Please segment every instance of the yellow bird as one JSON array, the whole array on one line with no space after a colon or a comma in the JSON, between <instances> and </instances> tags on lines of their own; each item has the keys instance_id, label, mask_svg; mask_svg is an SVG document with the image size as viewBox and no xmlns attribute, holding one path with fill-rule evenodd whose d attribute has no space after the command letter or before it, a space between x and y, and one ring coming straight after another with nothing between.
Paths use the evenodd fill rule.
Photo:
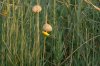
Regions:
<instances>
[{"instance_id":1,"label":"yellow bird","mask_svg":"<svg viewBox=\"0 0 100 66\"><path fill-rule=\"evenodd\" d=\"M45 31L42 31L42 32L44 36L49 36L50 34Z\"/></svg>"},{"instance_id":2,"label":"yellow bird","mask_svg":"<svg viewBox=\"0 0 100 66\"><path fill-rule=\"evenodd\" d=\"M2 16L7 16L7 11L5 10L3 10L2 13L0 13Z\"/></svg>"}]
</instances>

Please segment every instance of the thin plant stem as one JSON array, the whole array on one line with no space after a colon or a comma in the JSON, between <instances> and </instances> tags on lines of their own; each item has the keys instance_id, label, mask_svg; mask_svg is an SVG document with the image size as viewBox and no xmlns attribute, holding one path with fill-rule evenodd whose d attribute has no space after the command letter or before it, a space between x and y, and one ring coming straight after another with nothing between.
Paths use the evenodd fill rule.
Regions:
<instances>
[{"instance_id":1,"label":"thin plant stem","mask_svg":"<svg viewBox=\"0 0 100 66\"><path fill-rule=\"evenodd\" d=\"M43 54L43 66L45 66L45 65L44 62L45 63L46 51L46 37L44 37L44 45Z\"/></svg>"},{"instance_id":2,"label":"thin plant stem","mask_svg":"<svg viewBox=\"0 0 100 66\"><path fill-rule=\"evenodd\" d=\"M61 65L67 61L74 53L78 50L85 44L87 44L87 42L88 42L99 37L100 37L100 35L96 35L98 36L95 36L92 38L88 40L82 44L69 55L60 65Z\"/></svg>"}]
</instances>

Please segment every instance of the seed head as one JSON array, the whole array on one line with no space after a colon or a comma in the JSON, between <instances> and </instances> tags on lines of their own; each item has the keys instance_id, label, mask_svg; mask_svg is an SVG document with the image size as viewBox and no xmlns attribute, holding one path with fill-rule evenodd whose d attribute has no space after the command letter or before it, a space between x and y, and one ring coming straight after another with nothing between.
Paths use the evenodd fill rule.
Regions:
<instances>
[{"instance_id":1,"label":"seed head","mask_svg":"<svg viewBox=\"0 0 100 66\"><path fill-rule=\"evenodd\" d=\"M35 13L37 13L41 12L42 8L40 5L36 5L32 7L32 11Z\"/></svg>"},{"instance_id":2,"label":"seed head","mask_svg":"<svg viewBox=\"0 0 100 66\"><path fill-rule=\"evenodd\" d=\"M50 24L47 23L43 25L43 30L47 32L51 32L52 30L52 28Z\"/></svg>"}]
</instances>

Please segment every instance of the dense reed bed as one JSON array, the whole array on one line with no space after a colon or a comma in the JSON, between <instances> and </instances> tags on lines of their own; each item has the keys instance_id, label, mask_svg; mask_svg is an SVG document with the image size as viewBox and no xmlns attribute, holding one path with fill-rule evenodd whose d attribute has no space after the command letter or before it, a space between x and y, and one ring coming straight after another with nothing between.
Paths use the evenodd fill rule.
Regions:
<instances>
[{"instance_id":1,"label":"dense reed bed","mask_svg":"<svg viewBox=\"0 0 100 66\"><path fill-rule=\"evenodd\" d=\"M100 0L0 0L0 47L0 66L100 66ZM41 7L37 7L41 10L33 10L35 5L37 5L37 4ZM48 29L43 28L44 23L49 25L49 29L47 26L46 28Z\"/></svg>"}]
</instances>

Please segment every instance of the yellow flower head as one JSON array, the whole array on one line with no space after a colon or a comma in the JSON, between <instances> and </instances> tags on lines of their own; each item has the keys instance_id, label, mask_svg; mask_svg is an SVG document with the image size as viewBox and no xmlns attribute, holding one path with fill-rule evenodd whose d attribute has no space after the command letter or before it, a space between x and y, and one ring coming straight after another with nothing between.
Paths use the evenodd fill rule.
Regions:
<instances>
[{"instance_id":1,"label":"yellow flower head","mask_svg":"<svg viewBox=\"0 0 100 66\"><path fill-rule=\"evenodd\" d=\"M45 31L42 32L44 36L49 36L51 34L49 34Z\"/></svg>"}]
</instances>

